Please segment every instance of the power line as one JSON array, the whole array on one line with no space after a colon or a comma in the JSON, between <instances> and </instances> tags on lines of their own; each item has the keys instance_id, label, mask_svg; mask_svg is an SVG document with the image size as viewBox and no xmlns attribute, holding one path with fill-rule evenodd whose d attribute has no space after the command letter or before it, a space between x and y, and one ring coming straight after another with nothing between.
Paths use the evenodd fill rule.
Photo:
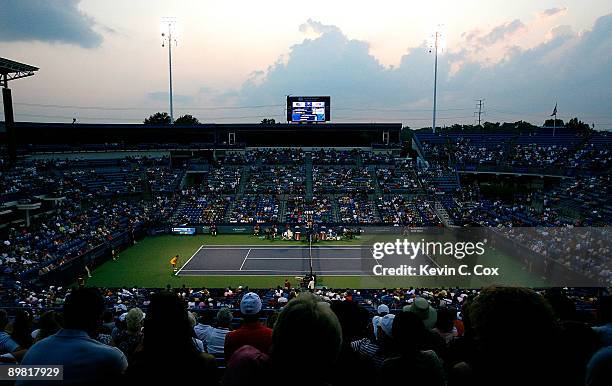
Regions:
<instances>
[{"instance_id":1,"label":"power line","mask_svg":"<svg viewBox=\"0 0 612 386\"><path fill-rule=\"evenodd\" d=\"M156 110L163 109L163 107L148 107L144 106L140 107L107 107L93 106L71 105L47 104L18 102L13 105L18 105L32 107L68 109L81 110L120 111L127 111ZM253 109L281 107L287 107L283 104L272 104L268 105L227 106L212 106L207 107L189 106L178 107L177 109L184 110L199 110L203 111ZM433 109L389 108L365 107L333 107L334 111L370 111L393 112L431 112ZM437 109L437 111L464 111L471 110L471 108L449 108L445 109Z\"/></svg>"},{"instance_id":2,"label":"power line","mask_svg":"<svg viewBox=\"0 0 612 386\"><path fill-rule=\"evenodd\" d=\"M162 110L165 108L154 106L150 107L142 106L121 107L113 106L97 106L75 105L49 104L17 102L13 105L32 107L81 110L106 111L145 111ZM209 106L205 107L197 106L190 106L178 107L177 110L184 111L195 111L244 110L283 107L286 112L286 104L264 104L260 105L224 106ZM357 111L392 112L431 112L433 109L403 108L358 107L333 107L333 111ZM548 112L538 112L532 113L503 110L490 107L486 110L505 115L539 118L547 116ZM601 119L612 118L612 115L595 115L573 114L584 119ZM473 110L473 108L448 108L444 109L435 109L438 111L464 111ZM476 106L482 109L481 114L486 115L483 102L481 107L480 103ZM31 116L52 117L44 115L26 114ZM100 117L91 119L108 119ZM270 114L281 115L277 112L275 112ZM484 101L478 98L477 102ZM569 118L569 115L561 118ZM141 117L132 119L139 120ZM475 117L478 112L474 112Z\"/></svg>"},{"instance_id":3,"label":"power line","mask_svg":"<svg viewBox=\"0 0 612 386\"><path fill-rule=\"evenodd\" d=\"M21 116L42 118L63 119L71 119L76 118L86 120L98 120L105 121L103 120L124 121L143 121L143 117L127 117L123 118L109 117L96 117L78 116L48 115L34 114L20 113L16 113L16 115ZM271 113L271 114L244 116L218 117L205 117L201 119L206 120L230 120L237 119L260 118L268 118L272 116L280 117L280 114L275 114Z\"/></svg>"},{"instance_id":4,"label":"power line","mask_svg":"<svg viewBox=\"0 0 612 386\"><path fill-rule=\"evenodd\" d=\"M53 108L83 110L117 111L130 111L134 110L138 111L143 110L155 110L164 109L164 107L147 107L143 106L139 107L109 107L91 106L69 105L26 103L22 102L20 103L14 103L14 105L19 105L32 107ZM241 106L223 106L205 107L191 106L179 107L180 110L227 110L250 109L262 108L279 107L286 106L283 104L279 104L275 105L263 105Z\"/></svg>"},{"instance_id":5,"label":"power line","mask_svg":"<svg viewBox=\"0 0 612 386\"><path fill-rule=\"evenodd\" d=\"M99 120L128 121L141 121L143 117L125 117L121 118L115 117L96 117L82 116L52 115L38 114L16 113L16 115L28 117L59 119L71 119L76 118L86 120ZM400 117L399 116L393 117L382 116L370 117L342 116L338 116L333 119L352 120L393 120L401 120L422 121L429 120L429 118L423 118L406 116ZM257 118L280 117L282 115L275 113L268 114L241 116L233 116L229 117L225 116L217 117L203 117L202 120L223 120L242 119ZM471 116L451 116L447 117L438 117L441 119L462 119L471 118Z\"/></svg>"}]
</instances>

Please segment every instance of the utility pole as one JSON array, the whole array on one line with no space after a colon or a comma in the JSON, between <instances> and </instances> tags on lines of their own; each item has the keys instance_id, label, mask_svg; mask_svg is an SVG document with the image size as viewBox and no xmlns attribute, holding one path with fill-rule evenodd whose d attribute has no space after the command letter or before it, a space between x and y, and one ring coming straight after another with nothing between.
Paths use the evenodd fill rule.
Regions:
<instances>
[{"instance_id":1,"label":"utility pole","mask_svg":"<svg viewBox=\"0 0 612 386\"><path fill-rule=\"evenodd\" d=\"M173 39L176 45L176 33L174 39L173 36L173 32L176 32L176 19L171 17L162 18L162 47L164 47L167 40L168 44L168 51L169 73L169 104L171 124L175 123L174 122L173 113L173 91L172 68L172 45Z\"/></svg>"},{"instance_id":2,"label":"utility pole","mask_svg":"<svg viewBox=\"0 0 612 386\"><path fill-rule=\"evenodd\" d=\"M478 117L478 126L481 126L481 115L484 113L482 109L483 109L483 105L484 99L478 99L476 100L478 103L478 111L474 113L476 115L477 113Z\"/></svg>"},{"instance_id":3,"label":"utility pole","mask_svg":"<svg viewBox=\"0 0 612 386\"><path fill-rule=\"evenodd\" d=\"M438 51L444 49L444 37L442 31L443 25L438 25L435 30L432 37L429 48L429 52L434 52L434 78L433 101L432 133L436 133L436 119L437 97L437 83L438 61Z\"/></svg>"}]
</instances>

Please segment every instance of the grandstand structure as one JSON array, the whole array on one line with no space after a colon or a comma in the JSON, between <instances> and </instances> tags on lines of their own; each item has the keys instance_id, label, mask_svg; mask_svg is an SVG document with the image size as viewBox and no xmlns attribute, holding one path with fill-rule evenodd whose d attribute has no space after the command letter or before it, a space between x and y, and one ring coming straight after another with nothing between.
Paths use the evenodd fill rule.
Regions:
<instances>
[{"instance_id":1,"label":"grandstand structure","mask_svg":"<svg viewBox=\"0 0 612 386\"><path fill-rule=\"evenodd\" d=\"M301 234L310 220L328 236L336 238L352 232L375 232L384 228L517 227L608 226L612 221L610 194L610 136L605 132L539 128L528 131L511 130L493 132L441 130L435 134L424 130L402 133L401 124L316 124L142 125L15 123L18 162L2 173L2 207L0 225L9 237L16 237L14 248L9 248L9 260L15 263L13 278L46 278L58 280L54 273L69 281L88 261L97 266L107 259L109 249L124 248L145 235L172 233L173 229L206 235L214 228L221 234L252 234L256 224L263 233L274 227L279 235L288 229ZM609 261L597 259L586 265L573 263L563 270L589 272L596 266L603 275L596 280L609 281ZM84 222L75 233L49 226L63 223L74 224ZM509 185L505 197L489 187ZM23 256L21 246L32 253ZM540 261L535 252L531 260Z\"/></svg>"},{"instance_id":2,"label":"grandstand structure","mask_svg":"<svg viewBox=\"0 0 612 386\"><path fill-rule=\"evenodd\" d=\"M4 124L7 148L9 157L11 161L15 161L16 157L16 142L14 124L14 119L12 97L12 93L8 82L23 78L33 76L39 68L12 60L0 57L0 86L2 87L3 109L5 119Z\"/></svg>"}]
</instances>

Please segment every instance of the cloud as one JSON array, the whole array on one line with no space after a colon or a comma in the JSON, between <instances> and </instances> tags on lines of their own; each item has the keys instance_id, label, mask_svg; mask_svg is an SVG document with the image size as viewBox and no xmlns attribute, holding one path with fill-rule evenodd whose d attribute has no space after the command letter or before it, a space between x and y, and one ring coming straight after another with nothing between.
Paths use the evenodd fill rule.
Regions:
<instances>
[{"instance_id":1,"label":"cloud","mask_svg":"<svg viewBox=\"0 0 612 386\"><path fill-rule=\"evenodd\" d=\"M311 20L313 19L308 19L306 23L300 24L299 31L305 34L319 34L317 35L328 33L340 33L341 35L341 30L337 27L333 25L325 25L317 21Z\"/></svg>"},{"instance_id":2,"label":"cloud","mask_svg":"<svg viewBox=\"0 0 612 386\"><path fill-rule=\"evenodd\" d=\"M201 86L198 91L198 94L211 94L216 92L217 91L213 88L208 86Z\"/></svg>"},{"instance_id":3,"label":"cloud","mask_svg":"<svg viewBox=\"0 0 612 386\"><path fill-rule=\"evenodd\" d=\"M571 37L575 36L575 34L572 27L568 25L560 25L553 28L549 31L548 37L549 39L553 39L559 37Z\"/></svg>"},{"instance_id":4,"label":"cloud","mask_svg":"<svg viewBox=\"0 0 612 386\"><path fill-rule=\"evenodd\" d=\"M387 70L368 52L369 48L366 42L348 39L337 27L324 25L310 20L299 28L304 31L310 29L322 33L317 39L305 39L302 43L292 46L289 53L283 61L279 60L268 68L265 72L254 72L243 85L241 91L241 99L259 103L273 103L283 99L288 94L333 94L345 100L360 98L363 93L372 98L384 91L377 86L382 82L386 83Z\"/></svg>"},{"instance_id":5,"label":"cloud","mask_svg":"<svg viewBox=\"0 0 612 386\"><path fill-rule=\"evenodd\" d=\"M612 14L598 18L591 30L577 35L566 26L555 27L549 34L549 39L529 49L512 46L506 50L504 58L494 63L482 63L472 57L468 48L447 52L439 57L438 70L438 102L441 116L456 117L471 116L472 112L444 112L444 107L466 106L473 107L472 99L483 97L491 109L488 118L494 120L533 119L540 120L540 116L533 118L534 114L549 109L551 101L558 100L564 114L609 114L612 109L612 72L609 67L612 50ZM291 47L284 61L280 60L254 75L243 84L235 101L241 104L279 103L287 94L302 95L332 95L333 119L344 120L393 119L425 126L431 102L433 75L433 59L425 43L411 49L402 57L398 66L384 67L369 51L367 42L348 38L339 28L310 20L300 29L320 33L316 39L306 39ZM500 42L526 26L518 19L493 28L485 34L475 30L462 35L466 41L476 39L488 44ZM392 108L401 113L386 113L385 108ZM461 120L448 118L448 124Z\"/></svg>"},{"instance_id":6,"label":"cloud","mask_svg":"<svg viewBox=\"0 0 612 386\"><path fill-rule=\"evenodd\" d=\"M478 36L482 35L482 31L479 29L473 29L473 30L466 32L462 33L461 36L463 38L467 41L470 42L475 40L479 37Z\"/></svg>"},{"instance_id":7,"label":"cloud","mask_svg":"<svg viewBox=\"0 0 612 386\"><path fill-rule=\"evenodd\" d=\"M526 28L524 24L518 18L510 22L504 23L495 27L487 34L477 39L480 44L485 46L492 45L502 40L507 38L522 29Z\"/></svg>"},{"instance_id":8,"label":"cloud","mask_svg":"<svg viewBox=\"0 0 612 386\"><path fill-rule=\"evenodd\" d=\"M85 48L97 48L103 41L102 35L93 29L97 25L94 19L78 9L79 0L2 0L2 10L0 14L0 41L14 42L19 41L39 41L53 43L60 43L76 45ZM109 27L99 26L106 32L113 32Z\"/></svg>"},{"instance_id":9,"label":"cloud","mask_svg":"<svg viewBox=\"0 0 612 386\"><path fill-rule=\"evenodd\" d=\"M552 8L544 10L539 13L539 15L541 18L554 16L559 15L566 12L567 11L567 7L560 8L558 7L554 7L556 8Z\"/></svg>"},{"instance_id":10,"label":"cloud","mask_svg":"<svg viewBox=\"0 0 612 386\"><path fill-rule=\"evenodd\" d=\"M466 42L471 44L479 49L486 46L490 46L495 44L510 37L519 31L526 28L525 24L520 19L516 19L510 22L506 22L494 27L486 34L482 29L477 28L461 34L461 37L465 39Z\"/></svg>"}]
</instances>

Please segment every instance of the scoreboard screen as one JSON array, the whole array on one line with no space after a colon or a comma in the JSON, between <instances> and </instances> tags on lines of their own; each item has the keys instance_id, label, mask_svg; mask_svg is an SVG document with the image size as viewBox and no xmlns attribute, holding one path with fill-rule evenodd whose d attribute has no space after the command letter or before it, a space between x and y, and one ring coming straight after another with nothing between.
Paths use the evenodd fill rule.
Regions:
<instances>
[{"instance_id":1,"label":"scoreboard screen","mask_svg":"<svg viewBox=\"0 0 612 386\"><path fill-rule=\"evenodd\" d=\"M184 235L195 235L196 233L196 228L192 227L174 227L171 229L173 234Z\"/></svg>"},{"instance_id":2,"label":"scoreboard screen","mask_svg":"<svg viewBox=\"0 0 612 386\"><path fill-rule=\"evenodd\" d=\"M325 122L330 120L330 96L309 97L303 96L287 96L287 121L292 122Z\"/></svg>"}]
</instances>

